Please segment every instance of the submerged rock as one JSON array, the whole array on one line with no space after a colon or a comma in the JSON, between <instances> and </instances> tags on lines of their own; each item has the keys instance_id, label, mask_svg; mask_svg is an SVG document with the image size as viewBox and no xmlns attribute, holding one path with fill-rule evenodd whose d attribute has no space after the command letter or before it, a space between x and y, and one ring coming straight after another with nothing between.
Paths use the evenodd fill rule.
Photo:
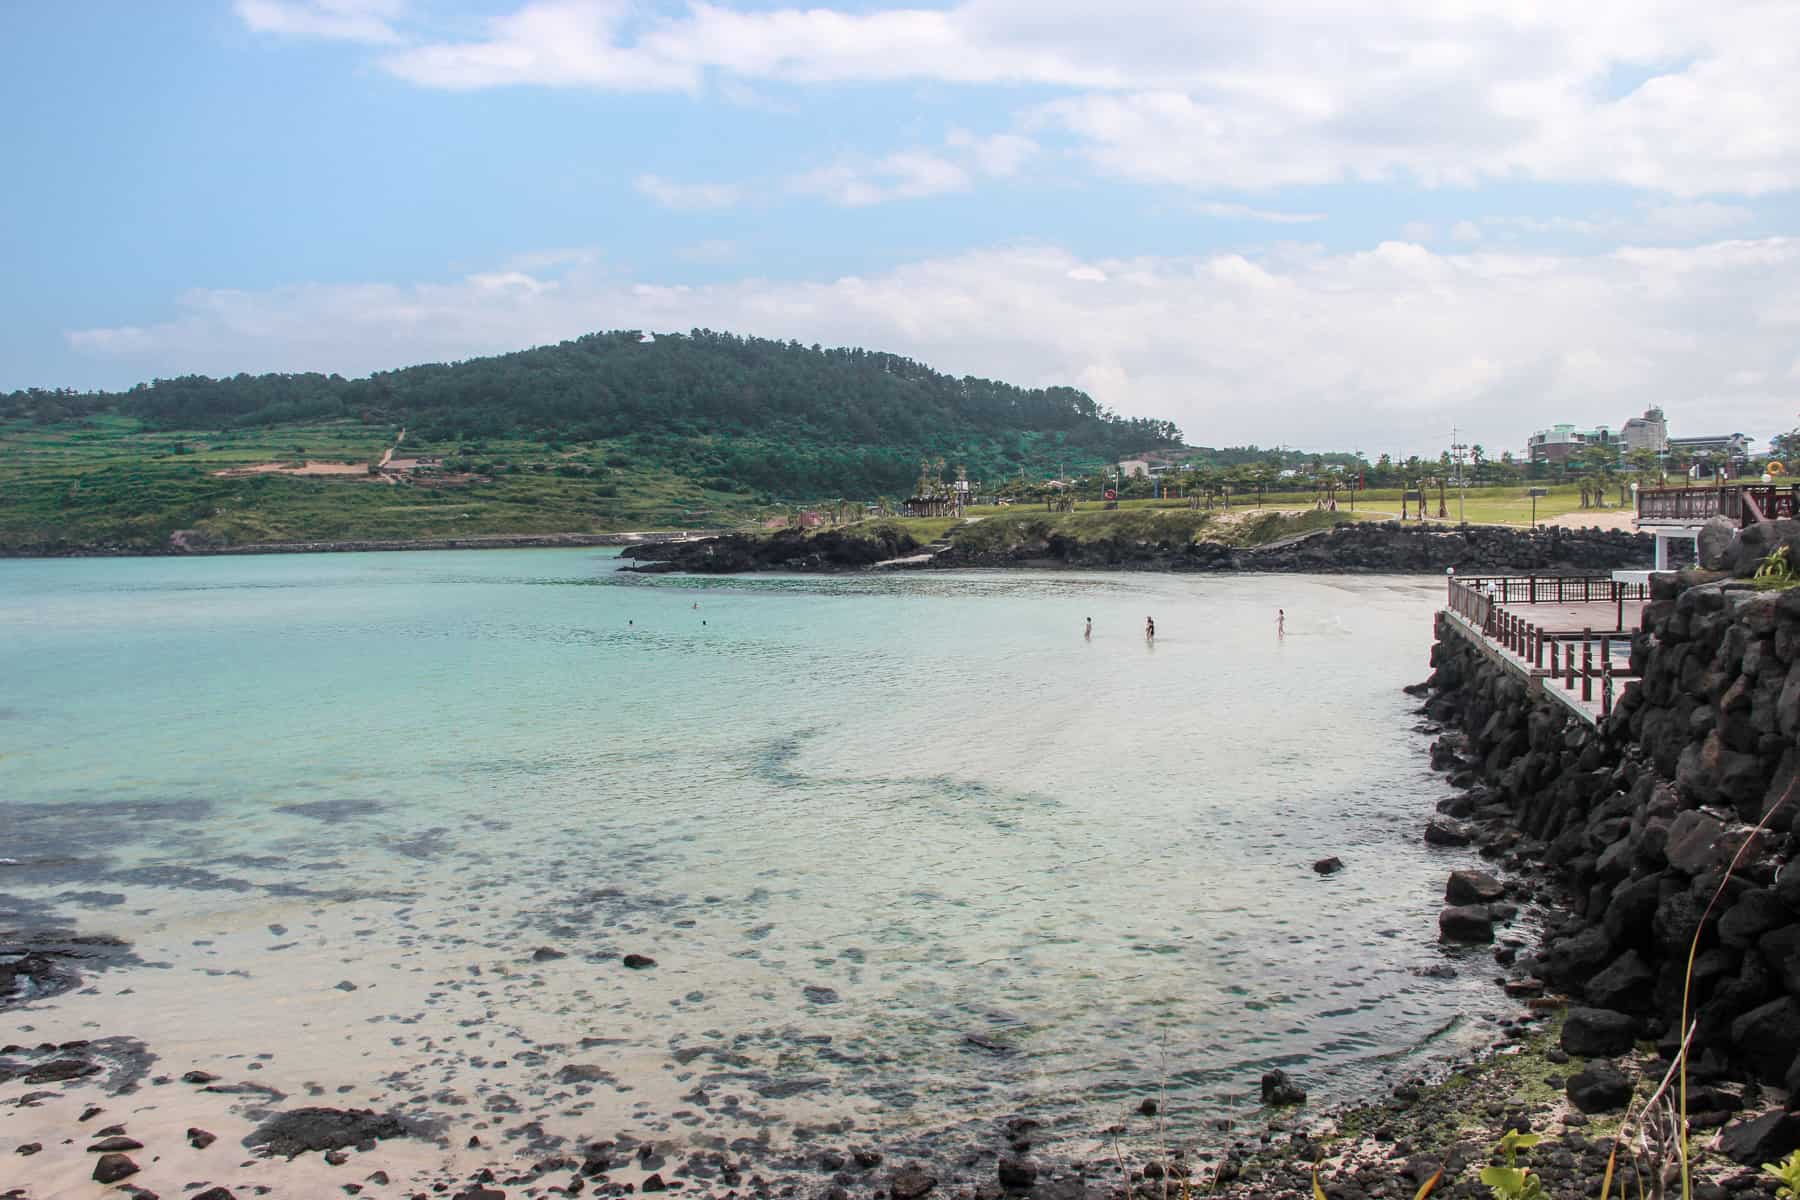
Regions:
<instances>
[{"instance_id":1,"label":"submerged rock","mask_svg":"<svg viewBox=\"0 0 1800 1200\"><path fill-rule=\"evenodd\" d=\"M1008 1192L1029 1192L1035 1184L1038 1172L1036 1164L1026 1158L1009 1156L1000 1158L997 1165L997 1175L1000 1186Z\"/></svg>"},{"instance_id":2,"label":"submerged rock","mask_svg":"<svg viewBox=\"0 0 1800 1200\"><path fill-rule=\"evenodd\" d=\"M1492 941L1495 915L1492 909L1484 904L1455 905L1444 908L1439 915L1440 940L1468 943L1483 943Z\"/></svg>"},{"instance_id":3,"label":"submerged rock","mask_svg":"<svg viewBox=\"0 0 1800 1200\"><path fill-rule=\"evenodd\" d=\"M92 1176L95 1181L104 1184L113 1184L138 1172L140 1168L131 1158L122 1153L108 1153L102 1155L95 1165Z\"/></svg>"},{"instance_id":4,"label":"submerged rock","mask_svg":"<svg viewBox=\"0 0 1800 1200\"><path fill-rule=\"evenodd\" d=\"M1261 1081L1261 1093L1263 1104L1271 1106L1286 1106L1304 1104L1308 1095L1282 1069L1275 1069L1263 1074Z\"/></svg>"},{"instance_id":5,"label":"submerged rock","mask_svg":"<svg viewBox=\"0 0 1800 1200\"><path fill-rule=\"evenodd\" d=\"M909 1166L895 1170L890 1180L889 1190L892 1200L918 1200L933 1190L937 1183L937 1179L918 1166Z\"/></svg>"},{"instance_id":6,"label":"submerged rock","mask_svg":"<svg viewBox=\"0 0 1800 1200\"><path fill-rule=\"evenodd\" d=\"M1445 847L1462 847L1470 845L1475 839L1475 832L1470 826L1459 820L1442 816L1433 818L1427 823L1424 833L1424 839L1427 844Z\"/></svg>"},{"instance_id":7,"label":"submerged rock","mask_svg":"<svg viewBox=\"0 0 1800 1200\"><path fill-rule=\"evenodd\" d=\"M422 1136L424 1131L414 1123L390 1114L379 1114L367 1109L344 1110L320 1107L306 1107L279 1114L265 1121L243 1139L243 1145L269 1155L280 1155L290 1158L309 1150L322 1152L350 1147L366 1141Z\"/></svg>"}]
</instances>

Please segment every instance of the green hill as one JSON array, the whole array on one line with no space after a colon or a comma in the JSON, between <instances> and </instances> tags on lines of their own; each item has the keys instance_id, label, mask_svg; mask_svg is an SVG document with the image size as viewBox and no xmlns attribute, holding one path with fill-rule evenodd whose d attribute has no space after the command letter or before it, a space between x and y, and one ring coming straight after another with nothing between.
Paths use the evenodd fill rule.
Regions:
<instances>
[{"instance_id":1,"label":"green hill","mask_svg":"<svg viewBox=\"0 0 1800 1200\"><path fill-rule=\"evenodd\" d=\"M1170 422L1117 418L1076 388L1025 389L987 379L950 377L904 357L859 349L829 349L705 331L645 338L636 331L617 331L491 358L409 367L357 379L311 374L160 379L119 393L32 389L0 396L0 551L24 552L91 546L162 549L177 529L220 543L586 531L732 524L773 505L908 495L924 458L964 466L973 480L1081 470L1150 448L1180 444L1179 432ZM366 470L388 449L421 465L385 475ZM326 476L293 473L307 462L353 468Z\"/></svg>"}]
</instances>

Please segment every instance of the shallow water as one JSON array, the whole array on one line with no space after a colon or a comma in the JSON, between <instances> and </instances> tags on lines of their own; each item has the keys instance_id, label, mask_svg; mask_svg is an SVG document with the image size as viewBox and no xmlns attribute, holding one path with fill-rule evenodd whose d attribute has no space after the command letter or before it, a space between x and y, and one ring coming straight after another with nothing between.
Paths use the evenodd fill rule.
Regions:
<instances>
[{"instance_id":1,"label":"shallow water","mask_svg":"<svg viewBox=\"0 0 1800 1200\"><path fill-rule=\"evenodd\" d=\"M823 1124L884 1145L942 1146L1004 1114L1027 1113L1074 1140L1124 1119L1143 1096L1161 1095L1168 1128L1199 1131L1224 1109L1247 1116L1263 1069L1282 1064L1322 1099L1353 1098L1472 1042L1494 1002L1480 955L1460 959L1457 979L1428 978L1444 876L1467 856L1424 848L1417 833L1444 785L1430 773L1402 685L1424 677L1438 580L993 572L711 579L619 575L614 554L585 550L0 562L0 893L1 925L62 920L127 938L154 967L110 972L98 987L4 1014L32 1037L131 1035L152 1046L163 1070L237 1072L282 1092L422 1112L496 1142L659 1134L695 1141L762 1134L776 1147ZM1347 869L1322 879L1309 864L1335 853ZM625 970L625 953L652 955L655 968Z\"/></svg>"}]
</instances>

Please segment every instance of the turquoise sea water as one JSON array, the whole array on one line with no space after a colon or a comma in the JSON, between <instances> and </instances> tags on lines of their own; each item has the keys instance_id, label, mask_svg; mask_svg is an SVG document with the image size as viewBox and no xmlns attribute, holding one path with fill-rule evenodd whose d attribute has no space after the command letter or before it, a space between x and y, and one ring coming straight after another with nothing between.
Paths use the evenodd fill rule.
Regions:
<instances>
[{"instance_id":1,"label":"turquoise sea water","mask_svg":"<svg viewBox=\"0 0 1800 1200\"><path fill-rule=\"evenodd\" d=\"M505 1129L531 1119L554 1137L628 1130L700 1139L830 1122L886 1142L939 1139L1010 1113L1029 1113L1071 1137L1121 1121L1142 1096L1161 1094L1170 1128L1252 1108L1260 1071L1282 1064L1322 1099L1354 1097L1476 1037L1479 1014L1496 1009L1481 957L1460 960L1458 978L1430 978L1444 875L1467 858L1422 846L1418 831L1444 785L1430 773L1402 685L1424 677L1438 580L986 572L728 579L622 575L610 551L488 552L0 563L0 883L18 922L59 920L124 937L162 967L109 975L133 986L55 998L27 1010L39 1036L97 1030L143 1037L177 1071L264 1053L262 1082ZM555 1075L570 1062L605 1072L575 1088ZM1347 869L1322 879L1309 864L1335 853ZM624 970L624 953L651 955L654 969Z\"/></svg>"}]
</instances>

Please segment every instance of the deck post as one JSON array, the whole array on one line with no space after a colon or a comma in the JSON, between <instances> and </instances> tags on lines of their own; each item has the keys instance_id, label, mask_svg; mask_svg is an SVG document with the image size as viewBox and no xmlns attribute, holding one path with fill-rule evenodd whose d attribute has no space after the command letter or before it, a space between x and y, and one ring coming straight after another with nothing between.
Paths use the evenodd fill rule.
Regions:
<instances>
[{"instance_id":1,"label":"deck post","mask_svg":"<svg viewBox=\"0 0 1800 1200\"><path fill-rule=\"evenodd\" d=\"M1557 642L1553 640L1550 643L1549 660L1550 677L1555 680L1560 674L1560 667Z\"/></svg>"},{"instance_id":2,"label":"deck post","mask_svg":"<svg viewBox=\"0 0 1800 1200\"><path fill-rule=\"evenodd\" d=\"M1528 576L1529 583L1530 603L1537 604L1537 581L1535 575Z\"/></svg>"},{"instance_id":3,"label":"deck post","mask_svg":"<svg viewBox=\"0 0 1800 1200\"><path fill-rule=\"evenodd\" d=\"M1582 652L1582 701L1591 701L1593 672L1592 661L1592 638L1593 632L1590 626L1583 630L1584 638Z\"/></svg>"}]
</instances>

